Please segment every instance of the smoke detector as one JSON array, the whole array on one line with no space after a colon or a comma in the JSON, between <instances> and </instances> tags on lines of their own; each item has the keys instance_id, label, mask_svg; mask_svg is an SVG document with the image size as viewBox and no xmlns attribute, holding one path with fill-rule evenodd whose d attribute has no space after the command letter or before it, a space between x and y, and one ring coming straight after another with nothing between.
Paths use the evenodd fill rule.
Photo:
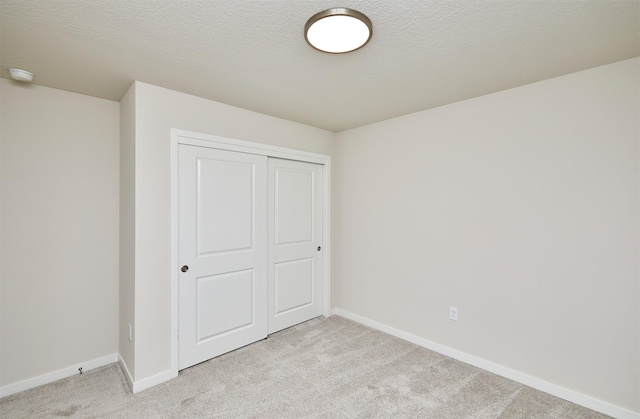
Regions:
<instances>
[{"instance_id":1,"label":"smoke detector","mask_svg":"<svg viewBox=\"0 0 640 419\"><path fill-rule=\"evenodd\" d=\"M34 76L31 72L25 70L14 68L10 68L9 71L12 78L17 81L27 83L32 81Z\"/></svg>"}]
</instances>

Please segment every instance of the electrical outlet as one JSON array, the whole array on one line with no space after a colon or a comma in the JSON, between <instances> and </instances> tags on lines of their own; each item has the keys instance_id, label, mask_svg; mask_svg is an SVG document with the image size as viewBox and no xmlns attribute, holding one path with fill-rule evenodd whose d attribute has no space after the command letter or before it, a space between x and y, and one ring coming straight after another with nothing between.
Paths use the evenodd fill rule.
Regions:
<instances>
[{"instance_id":1,"label":"electrical outlet","mask_svg":"<svg viewBox=\"0 0 640 419\"><path fill-rule=\"evenodd\" d=\"M452 320L457 321L458 319L458 311L457 307L450 306L449 311L449 318Z\"/></svg>"},{"instance_id":2,"label":"electrical outlet","mask_svg":"<svg viewBox=\"0 0 640 419\"><path fill-rule=\"evenodd\" d=\"M129 341L132 342L132 326L129 322L128 327Z\"/></svg>"}]
</instances>

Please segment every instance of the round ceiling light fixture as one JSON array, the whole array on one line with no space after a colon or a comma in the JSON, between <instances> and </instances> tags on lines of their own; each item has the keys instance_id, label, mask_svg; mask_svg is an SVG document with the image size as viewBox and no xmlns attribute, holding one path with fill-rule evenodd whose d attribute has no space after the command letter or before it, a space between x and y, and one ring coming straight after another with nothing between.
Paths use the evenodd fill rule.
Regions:
<instances>
[{"instance_id":1,"label":"round ceiling light fixture","mask_svg":"<svg viewBox=\"0 0 640 419\"><path fill-rule=\"evenodd\" d=\"M27 83L32 81L34 76L31 72L25 70L14 68L10 68L9 71L11 76L14 80Z\"/></svg>"},{"instance_id":2,"label":"round ceiling light fixture","mask_svg":"<svg viewBox=\"0 0 640 419\"><path fill-rule=\"evenodd\" d=\"M307 22L305 26L305 39L312 47L320 51L329 53L338 54L350 52L359 49L368 43L372 36L372 24L369 18L360 12L346 8L331 8L318 13L311 17Z\"/></svg>"}]
</instances>

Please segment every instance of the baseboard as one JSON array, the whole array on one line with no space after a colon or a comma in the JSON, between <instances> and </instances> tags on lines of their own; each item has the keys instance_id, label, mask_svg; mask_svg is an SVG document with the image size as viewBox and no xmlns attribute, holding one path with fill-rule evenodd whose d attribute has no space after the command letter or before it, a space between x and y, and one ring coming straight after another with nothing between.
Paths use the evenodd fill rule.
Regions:
<instances>
[{"instance_id":1,"label":"baseboard","mask_svg":"<svg viewBox=\"0 0 640 419\"><path fill-rule=\"evenodd\" d=\"M78 374L81 367L84 372L110 364L117 362L118 358L117 354L112 354L106 356L81 363L52 372L1 387L0 388L0 397L3 397L27 390Z\"/></svg>"},{"instance_id":2,"label":"baseboard","mask_svg":"<svg viewBox=\"0 0 640 419\"><path fill-rule=\"evenodd\" d=\"M133 393L137 393L157 385L170 380L171 378L171 372L172 371L168 370L163 372L147 378L137 381L133 382L132 389Z\"/></svg>"},{"instance_id":3,"label":"baseboard","mask_svg":"<svg viewBox=\"0 0 640 419\"><path fill-rule=\"evenodd\" d=\"M574 403L616 418L625 419L640 419L640 414L565 388L528 375L523 373L446 346L434 342L355 314L341 309L337 308L332 310L332 313L415 344L477 367L528 386Z\"/></svg>"},{"instance_id":4,"label":"baseboard","mask_svg":"<svg viewBox=\"0 0 640 419\"><path fill-rule=\"evenodd\" d=\"M129 386L133 393L134 384L134 381L132 376L125 362L120 353L118 353L118 363L120 366L124 374L126 379Z\"/></svg>"},{"instance_id":5,"label":"baseboard","mask_svg":"<svg viewBox=\"0 0 640 419\"><path fill-rule=\"evenodd\" d=\"M122 369L129 385L129 386L134 394L142 391L162 383L171 379L171 371L169 370L141 380L137 381L134 380L125 362L119 353L118 355L118 362Z\"/></svg>"}]
</instances>

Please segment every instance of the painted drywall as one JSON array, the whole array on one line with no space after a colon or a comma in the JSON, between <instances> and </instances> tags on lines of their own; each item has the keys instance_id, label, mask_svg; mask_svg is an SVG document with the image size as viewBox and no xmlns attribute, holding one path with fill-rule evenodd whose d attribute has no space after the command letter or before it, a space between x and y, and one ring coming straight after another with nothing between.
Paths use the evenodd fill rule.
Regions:
<instances>
[{"instance_id":1,"label":"painted drywall","mask_svg":"<svg viewBox=\"0 0 640 419\"><path fill-rule=\"evenodd\" d=\"M0 334L0 386L5 386L84 362L116 353L118 344L118 232L119 103L39 86L21 84L0 78L1 98L1 200L0 221L2 229L0 275L2 290L0 310L2 320Z\"/></svg>"},{"instance_id":2,"label":"painted drywall","mask_svg":"<svg viewBox=\"0 0 640 419\"><path fill-rule=\"evenodd\" d=\"M119 354L130 380L135 380L135 308L135 155L135 85L132 85L120 102L120 179L119 248ZM131 341L129 334L129 325L131 325Z\"/></svg>"},{"instance_id":3,"label":"painted drywall","mask_svg":"<svg viewBox=\"0 0 640 419\"><path fill-rule=\"evenodd\" d=\"M171 308L170 301L170 129L174 128L273 145L333 156L335 133L268 116L143 83L135 82L135 88L135 333L135 380L142 381L164 373L170 369Z\"/></svg>"},{"instance_id":4,"label":"painted drywall","mask_svg":"<svg viewBox=\"0 0 640 419\"><path fill-rule=\"evenodd\" d=\"M336 307L634 412L640 412L640 333L639 184L640 72L637 58L338 133L334 163L336 211L335 217L333 294ZM449 305L458 307L459 321L449 320Z\"/></svg>"}]
</instances>

